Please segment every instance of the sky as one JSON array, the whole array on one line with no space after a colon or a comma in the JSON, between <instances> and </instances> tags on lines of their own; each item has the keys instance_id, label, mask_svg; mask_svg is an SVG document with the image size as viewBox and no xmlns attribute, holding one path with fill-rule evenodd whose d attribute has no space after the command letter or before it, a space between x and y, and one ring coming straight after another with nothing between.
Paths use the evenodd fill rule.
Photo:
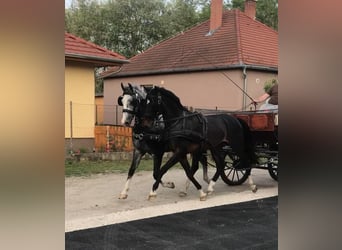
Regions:
<instances>
[{"instance_id":1,"label":"sky","mask_svg":"<svg viewBox=\"0 0 342 250\"><path fill-rule=\"evenodd\" d=\"M72 0L65 0L65 8L66 8L70 7Z\"/></svg>"}]
</instances>

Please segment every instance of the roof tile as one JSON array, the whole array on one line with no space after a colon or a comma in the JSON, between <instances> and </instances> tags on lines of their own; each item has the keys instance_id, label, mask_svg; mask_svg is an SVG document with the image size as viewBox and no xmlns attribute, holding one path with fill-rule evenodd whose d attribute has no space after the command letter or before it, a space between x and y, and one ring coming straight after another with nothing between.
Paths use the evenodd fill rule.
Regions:
<instances>
[{"instance_id":1,"label":"roof tile","mask_svg":"<svg viewBox=\"0 0 342 250\"><path fill-rule=\"evenodd\" d=\"M93 43L87 41L83 39L66 32L65 33L65 54L68 55L77 55L84 56L101 58L106 59L118 59L125 60L126 58L118 53L108 50Z\"/></svg>"},{"instance_id":2,"label":"roof tile","mask_svg":"<svg viewBox=\"0 0 342 250\"><path fill-rule=\"evenodd\" d=\"M207 35L209 30L210 19L193 27L186 31L164 41L131 58L129 64L124 65L120 73L116 73L115 76L136 75L150 73L159 73L172 71L211 68L238 65L248 65L278 68L278 33L274 30L258 21L254 20L235 8L234 10L225 11L223 15L222 26L215 32L211 35ZM111 78L110 70L104 74Z\"/></svg>"}]
</instances>

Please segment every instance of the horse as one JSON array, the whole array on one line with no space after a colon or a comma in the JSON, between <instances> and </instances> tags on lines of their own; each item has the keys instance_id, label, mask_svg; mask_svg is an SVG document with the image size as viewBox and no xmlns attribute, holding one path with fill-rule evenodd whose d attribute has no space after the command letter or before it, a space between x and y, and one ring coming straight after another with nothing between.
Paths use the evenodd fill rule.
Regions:
<instances>
[{"instance_id":1,"label":"horse","mask_svg":"<svg viewBox=\"0 0 342 250\"><path fill-rule=\"evenodd\" d=\"M154 120L153 125L149 128L144 128L141 126L142 120L141 113L146 100L147 91L145 87L137 85L131 85L130 82L126 88L121 82L121 87L123 91L122 95L118 97L118 105L123 106L123 114L121 122L124 126L130 126L134 118L133 135L133 145L134 145L132 162L129 169L127 179L124 187L119 196L119 199L126 199L128 196L128 192L131 180L143 156L147 153L152 155L154 168L153 169L153 176L156 180L162 161L163 154L170 151L165 143L161 139L160 135L164 127L163 121L161 116ZM207 172L206 158L201 157L196 162L201 162L203 166L203 179L209 184L209 178ZM174 188L175 186L173 182L164 182L160 181L163 187Z\"/></svg>"},{"instance_id":2,"label":"horse","mask_svg":"<svg viewBox=\"0 0 342 250\"><path fill-rule=\"evenodd\" d=\"M161 167L158 177L152 187L149 197L156 197L159 182L164 174L179 160L188 177L199 191L200 195L200 200L206 200L207 194L211 194L214 190L213 188L219 176L224 174L225 158L227 154L233 154L239 158L239 165L241 169L249 169L251 164L256 162L256 157L252 142L252 138L247 124L242 120L227 114L217 114L204 117L201 113L191 112L182 105L179 99L173 92L161 87L154 86L149 92L146 97L146 103L143 114L144 126L151 127L153 119L161 114L164 119L165 127L163 136L164 140L168 142L170 148L174 153L172 157ZM207 192L204 193L201 186L193 176L196 171L196 160L200 159L200 155L209 150L216 164L216 171L209 184ZM186 153L191 153L195 156L192 169L186 161ZM250 186L254 193L257 189L250 176L248 178Z\"/></svg>"}]
</instances>

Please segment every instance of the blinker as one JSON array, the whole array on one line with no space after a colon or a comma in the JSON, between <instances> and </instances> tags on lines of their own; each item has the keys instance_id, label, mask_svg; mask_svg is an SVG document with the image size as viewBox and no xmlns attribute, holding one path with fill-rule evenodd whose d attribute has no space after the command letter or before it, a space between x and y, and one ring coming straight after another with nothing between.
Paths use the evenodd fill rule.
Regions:
<instances>
[{"instance_id":1,"label":"blinker","mask_svg":"<svg viewBox=\"0 0 342 250\"><path fill-rule=\"evenodd\" d=\"M123 106L122 99L124 97L120 96L118 98L118 104L119 106Z\"/></svg>"}]
</instances>

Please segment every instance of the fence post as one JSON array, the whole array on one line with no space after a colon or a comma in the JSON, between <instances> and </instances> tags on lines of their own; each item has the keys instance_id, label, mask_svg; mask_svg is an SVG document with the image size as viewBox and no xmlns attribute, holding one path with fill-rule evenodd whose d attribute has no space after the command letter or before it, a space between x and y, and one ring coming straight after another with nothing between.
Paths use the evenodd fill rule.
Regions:
<instances>
[{"instance_id":1,"label":"fence post","mask_svg":"<svg viewBox=\"0 0 342 250\"><path fill-rule=\"evenodd\" d=\"M116 109L116 121L115 125L118 125L118 105L115 105Z\"/></svg>"},{"instance_id":2,"label":"fence post","mask_svg":"<svg viewBox=\"0 0 342 250\"><path fill-rule=\"evenodd\" d=\"M70 152L73 153L73 118L72 120L73 116L72 112L73 108L72 105L72 101L70 101Z\"/></svg>"},{"instance_id":3,"label":"fence post","mask_svg":"<svg viewBox=\"0 0 342 250\"><path fill-rule=\"evenodd\" d=\"M95 104L95 125L98 125L98 106L99 105Z\"/></svg>"},{"instance_id":4,"label":"fence post","mask_svg":"<svg viewBox=\"0 0 342 250\"><path fill-rule=\"evenodd\" d=\"M109 126L106 126L106 151L107 153L110 152L110 139L109 130Z\"/></svg>"}]
</instances>

